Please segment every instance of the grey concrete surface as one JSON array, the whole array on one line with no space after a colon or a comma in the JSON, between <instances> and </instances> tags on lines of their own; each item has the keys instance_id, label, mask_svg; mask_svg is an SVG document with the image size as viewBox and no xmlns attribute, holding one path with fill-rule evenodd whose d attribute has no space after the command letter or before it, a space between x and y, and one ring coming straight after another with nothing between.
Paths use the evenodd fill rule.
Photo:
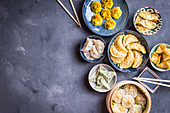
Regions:
<instances>
[{"instance_id":1,"label":"grey concrete surface","mask_svg":"<svg viewBox=\"0 0 170 113\"><path fill-rule=\"evenodd\" d=\"M99 93L94 91L88 84L87 77L89 71L95 64L87 63L80 57L79 50L79 45L82 40L89 35L93 34L87 27L84 22L81 13L84 0L73 0L83 28L79 28L55 0L0 0L0 113L107 113L105 102L106 93ZM136 10L144 6L153 6L161 13L163 20L163 25L160 31L156 34L152 36L144 36L150 45L150 49L155 45L161 42L170 44L170 40L169 36L170 30L170 0L126 0L129 7L129 19L127 24L124 29L135 30L132 23L132 18ZM170 88L161 87L153 94L151 94L152 100L152 104L151 113L169 113L170 109L169 105L170 99ZM125 80L131 80L131 78L138 75L142 70L132 73L122 73L116 70L118 77L118 81ZM157 73L162 79L170 79L170 72L159 72L153 69L149 62L146 64ZM71 7L68 0L61 0L63 3L70 11L73 14ZM113 36L102 38L108 43ZM102 62L110 65L107 56Z\"/></svg>"}]
</instances>

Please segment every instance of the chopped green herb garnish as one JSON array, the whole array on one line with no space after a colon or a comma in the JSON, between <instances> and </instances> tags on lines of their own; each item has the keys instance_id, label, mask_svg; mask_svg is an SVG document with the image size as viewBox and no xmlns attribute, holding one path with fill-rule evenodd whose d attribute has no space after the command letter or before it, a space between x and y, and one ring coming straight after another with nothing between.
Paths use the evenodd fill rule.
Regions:
<instances>
[{"instance_id":1,"label":"chopped green herb garnish","mask_svg":"<svg viewBox=\"0 0 170 113\"><path fill-rule=\"evenodd\" d=\"M138 105L138 103L135 103L135 105Z\"/></svg>"},{"instance_id":2,"label":"chopped green herb garnish","mask_svg":"<svg viewBox=\"0 0 170 113\"><path fill-rule=\"evenodd\" d=\"M119 86L120 89L125 89L126 88L126 84L124 86L123 84L120 88Z\"/></svg>"},{"instance_id":3,"label":"chopped green herb garnish","mask_svg":"<svg viewBox=\"0 0 170 113\"><path fill-rule=\"evenodd\" d=\"M142 106L142 110L145 110L146 107L144 106Z\"/></svg>"}]
</instances>

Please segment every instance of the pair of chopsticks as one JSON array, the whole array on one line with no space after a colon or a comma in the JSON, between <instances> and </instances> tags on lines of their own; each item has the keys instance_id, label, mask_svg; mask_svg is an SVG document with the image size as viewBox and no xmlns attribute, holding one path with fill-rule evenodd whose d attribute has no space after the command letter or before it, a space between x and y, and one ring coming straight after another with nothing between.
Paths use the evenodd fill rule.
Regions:
<instances>
[{"instance_id":1,"label":"pair of chopsticks","mask_svg":"<svg viewBox=\"0 0 170 113\"><path fill-rule=\"evenodd\" d=\"M145 82L148 83L154 84L167 87L170 87L170 85L161 83L157 83L159 82L163 82L170 83L170 80L154 79L150 78L143 78L136 77L132 78L132 79ZM152 82L155 81L157 82Z\"/></svg>"},{"instance_id":2,"label":"pair of chopsticks","mask_svg":"<svg viewBox=\"0 0 170 113\"><path fill-rule=\"evenodd\" d=\"M76 17L76 19L72 16L72 15L67 9L61 2L60 0L57 0L58 2L68 14L73 20L74 21L76 22L75 23L81 27L81 26L77 13L73 4L72 0L70 0L70 3ZM77 22L76 20L77 19Z\"/></svg>"}]
</instances>

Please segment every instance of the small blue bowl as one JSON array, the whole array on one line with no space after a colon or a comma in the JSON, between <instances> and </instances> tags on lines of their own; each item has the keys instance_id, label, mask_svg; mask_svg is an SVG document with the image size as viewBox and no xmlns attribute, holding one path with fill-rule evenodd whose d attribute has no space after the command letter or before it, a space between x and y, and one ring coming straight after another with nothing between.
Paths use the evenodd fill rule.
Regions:
<instances>
[{"instance_id":1,"label":"small blue bowl","mask_svg":"<svg viewBox=\"0 0 170 113\"><path fill-rule=\"evenodd\" d=\"M116 33L122 29L123 29L127 22L128 18L129 12L127 4L125 0L113 0L113 7L111 8L118 6L121 8L122 12L122 14L120 18L118 19L114 19L116 22L117 23L114 29L112 30L107 30L104 26L104 24L106 20L103 20L103 22L101 26L94 26L91 22L91 18L94 14L95 16L95 13L91 11L91 7L90 6L93 1L99 1L100 3L100 0L85 0L84 4L83 5L82 12L83 18L85 23L92 32L101 36L110 36Z\"/></svg>"},{"instance_id":2,"label":"small blue bowl","mask_svg":"<svg viewBox=\"0 0 170 113\"><path fill-rule=\"evenodd\" d=\"M132 72L136 71L140 69L144 66L145 66L149 58L149 52L150 54L149 46L147 42L143 36L142 36L138 33L131 30L125 30L123 31L122 31L116 34L111 40L108 46L108 50L107 51L109 60L114 67L118 70L122 72ZM125 34L123 35L131 34L137 37L141 44L145 47L146 50L146 54L143 54L143 61L141 65L137 68L133 68L121 69L117 64L113 63L113 62L110 57L110 51L109 51L111 46L116 38L117 36L121 35Z\"/></svg>"},{"instance_id":3,"label":"small blue bowl","mask_svg":"<svg viewBox=\"0 0 170 113\"><path fill-rule=\"evenodd\" d=\"M82 41L80 45L80 54L84 60L86 60L88 62L93 63L97 63L101 61L102 61L105 56L106 52L106 44L104 40L100 37L95 35L91 35L89 36ZM92 39L96 39L100 40L104 43L105 47L104 51L101 57L97 59L91 60L90 60L86 58L81 50L82 49L84 44L85 44L87 38Z\"/></svg>"}]
</instances>

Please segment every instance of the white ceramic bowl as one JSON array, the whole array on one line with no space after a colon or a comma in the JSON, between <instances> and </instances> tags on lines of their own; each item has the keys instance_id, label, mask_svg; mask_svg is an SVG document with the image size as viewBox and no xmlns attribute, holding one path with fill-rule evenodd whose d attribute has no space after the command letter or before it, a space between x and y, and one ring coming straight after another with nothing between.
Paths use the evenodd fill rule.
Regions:
<instances>
[{"instance_id":1,"label":"white ceramic bowl","mask_svg":"<svg viewBox=\"0 0 170 113\"><path fill-rule=\"evenodd\" d=\"M110 83L109 82L110 89L102 88L98 88L100 89L95 88L96 84L97 83L91 82L89 80L91 75L98 69L100 65L104 66L108 71L114 71L115 73L115 70L113 68L106 64L98 64L94 66L90 71L88 76L88 80L90 85L95 91L100 92L107 92L113 88L117 81L117 74L113 77Z\"/></svg>"}]
</instances>

